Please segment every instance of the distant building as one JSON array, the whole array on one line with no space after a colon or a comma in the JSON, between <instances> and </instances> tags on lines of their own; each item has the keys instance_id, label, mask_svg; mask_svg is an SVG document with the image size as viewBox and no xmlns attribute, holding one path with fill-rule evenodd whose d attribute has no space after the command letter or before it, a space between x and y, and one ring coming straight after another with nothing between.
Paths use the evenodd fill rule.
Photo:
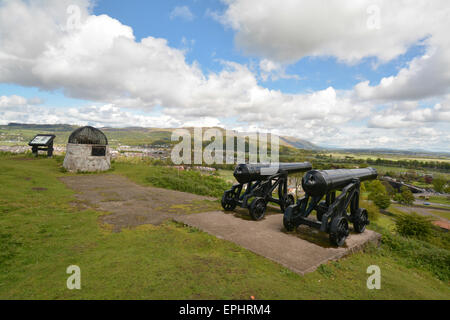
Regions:
<instances>
[{"instance_id":1,"label":"distant building","mask_svg":"<svg viewBox=\"0 0 450 320\"><path fill-rule=\"evenodd\" d=\"M213 172L217 170L215 168L200 166L194 166L194 169L201 171L209 172Z\"/></svg>"}]
</instances>

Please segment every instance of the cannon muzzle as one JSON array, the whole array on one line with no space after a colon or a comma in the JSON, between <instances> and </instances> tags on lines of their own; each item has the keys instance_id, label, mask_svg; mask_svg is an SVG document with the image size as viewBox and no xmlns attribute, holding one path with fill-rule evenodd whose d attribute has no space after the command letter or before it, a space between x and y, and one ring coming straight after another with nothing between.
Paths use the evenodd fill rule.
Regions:
<instances>
[{"instance_id":1,"label":"cannon muzzle","mask_svg":"<svg viewBox=\"0 0 450 320\"><path fill-rule=\"evenodd\" d=\"M352 169L319 170L311 170L305 174L302 180L302 185L304 192L312 196L319 196L324 195L330 191L342 188L349 184L354 179L358 179L361 181L376 179L377 175L376 169L369 167L370 168Z\"/></svg>"},{"instance_id":2,"label":"cannon muzzle","mask_svg":"<svg viewBox=\"0 0 450 320\"><path fill-rule=\"evenodd\" d=\"M234 176L238 182L242 184L247 183L253 181L263 180L267 180L271 175L283 172L286 172L287 174L291 174L299 172L304 172L312 169L312 165L308 162L302 162L300 163L290 163L268 164L240 164L236 167L234 172ZM264 168L268 169L275 166L275 170L269 174L263 174L268 172L262 172L263 167Z\"/></svg>"}]
</instances>

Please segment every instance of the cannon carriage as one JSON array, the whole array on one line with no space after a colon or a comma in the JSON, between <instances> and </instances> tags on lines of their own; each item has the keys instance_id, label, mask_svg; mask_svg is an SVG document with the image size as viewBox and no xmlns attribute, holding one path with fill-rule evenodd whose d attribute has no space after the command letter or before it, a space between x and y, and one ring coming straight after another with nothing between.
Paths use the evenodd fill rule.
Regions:
<instances>
[{"instance_id":1,"label":"cannon carriage","mask_svg":"<svg viewBox=\"0 0 450 320\"><path fill-rule=\"evenodd\" d=\"M298 200L296 204L291 205L285 210L283 218L283 223L286 230L291 231L295 229L302 224L318 229L329 234L330 242L338 246L342 246L349 234L349 222L353 223L354 231L361 234L369 223L367 210L359 207L360 185L362 181L375 179L377 176L377 171L373 168L364 168L362 169L312 170L306 173L302 180L302 186L306 196ZM316 220L310 219L308 217L314 209L316 212ZM336 196L336 191L340 191L340 195Z\"/></svg>"},{"instance_id":2,"label":"cannon carriage","mask_svg":"<svg viewBox=\"0 0 450 320\"><path fill-rule=\"evenodd\" d=\"M248 209L253 220L261 220L264 216L269 202L275 203L279 205L282 212L295 202L294 196L288 193L288 175L299 172L309 171L312 167L309 162L302 162L300 163L282 163L274 165L264 164L240 164L236 167L233 175L239 183L234 185L231 189L224 192L221 203L225 211L233 211L238 206ZM273 193L278 187L278 198L273 197ZM250 199L252 200L249 204Z\"/></svg>"}]
</instances>

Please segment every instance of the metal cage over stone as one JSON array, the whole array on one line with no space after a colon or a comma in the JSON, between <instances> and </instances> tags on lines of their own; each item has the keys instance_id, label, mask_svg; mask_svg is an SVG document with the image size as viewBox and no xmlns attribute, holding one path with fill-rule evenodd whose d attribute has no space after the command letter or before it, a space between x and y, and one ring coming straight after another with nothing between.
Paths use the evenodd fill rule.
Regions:
<instances>
[{"instance_id":1,"label":"metal cage over stone","mask_svg":"<svg viewBox=\"0 0 450 320\"><path fill-rule=\"evenodd\" d=\"M72 134L70 135L68 143L77 144L82 144L105 145L109 144L107 138L103 132L91 126L84 126L86 127L81 127L72 132Z\"/></svg>"},{"instance_id":2,"label":"metal cage over stone","mask_svg":"<svg viewBox=\"0 0 450 320\"><path fill-rule=\"evenodd\" d=\"M74 172L92 172L109 170L111 166L111 156L107 138L103 132L91 126L86 126L77 129L70 135L66 150L66 155L64 159L63 166L67 171Z\"/></svg>"}]
</instances>

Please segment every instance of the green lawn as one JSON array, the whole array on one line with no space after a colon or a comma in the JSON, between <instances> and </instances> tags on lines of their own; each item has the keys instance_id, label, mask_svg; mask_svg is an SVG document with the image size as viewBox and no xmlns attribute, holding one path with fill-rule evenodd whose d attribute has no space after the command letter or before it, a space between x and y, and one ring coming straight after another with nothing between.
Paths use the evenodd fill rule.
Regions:
<instances>
[{"instance_id":1,"label":"green lawn","mask_svg":"<svg viewBox=\"0 0 450 320\"><path fill-rule=\"evenodd\" d=\"M432 214L437 215L444 218L448 220L450 220L450 211L444 210L429 210Z\"/></svg>"},{"instance_id":2,"label":"green lawn","mask_svg":"<svg viewBox=\"0 0 450 320\"><path fill-rule=\"evenodd\" d=\"M231 182L236 183L236 181L233 175L233 171L231 170L227 170L219 169L218 172L219 176L223 178L224 180L229 181L233 181Z\"/></svg>"},{"instance_id":3,"label":"green lawn","mask_svg":"<svg viewBox=\"0 0 450 320\"><path fill-rule=\"evenodd\" d=\"M231 184L218 177L208 174L202 174L201 172L193 170L185 171L180 170L163 166L157 166L151 165L151 162L141 161L134 163L127 161L122 162L117 162L113 163L113 168L115 173L123 175L137 183L142 185L146 185L192 193L200 195L216 197L221 198L224 191L230 188Z\"/></svg>"},{"instance_id":4,"label":"green lawn","mask_svg":"<svg viewBox=\"0 0 450 320\"><path fill-rule=\"evenodd\" d=\"M450 198L445 196L432 196L426 201L437 203L443 204L450 205Z\"/></svg>"},{"instance_id":5,"label":"green lawn","mask_svg":"<svg viewBox=\"0 0 450 320\"><path fill-rule=\"evenodd\" d=\"M391 172L400 173L407 172L412 169L410 169L399 167L394 166L378 165L371 165L371 167L374 167L380 174L384 174L387 172ZM425 174L432 174L441 175L448 179L449 177L450 179L450 173L446 172L443 172L428 168L426 169L413 169L415 172Z\"/></svg>"},{"instance_id":6,"label":"green lawn","mask_svg":"<svg viewBox=\"0 0 450 320\"><path fill-rule=\"evenodd\" d=\"M317 271L302 277L275 263L228 242L170 221L158 227L147 225L113 234L108 226L99 224L100 211L85 210L73 205L75 201L73 192L65 187L57 178L66 175L59 168L59 162L52 159L0 155L0 299L185 299L249 299L251 295L259 299L450 299L449 283L439 280L429 272L410 266L399 257L389 254L388 249L370 247L363 253L357 253L347 258L322 266ZM81 290L67 290L65 269L72 263L81 267ZM366 289L367 267L374 264L379 265L382 273L381 290L370 290ZM116 166L114 173L131 175L135 168L124 165ZM146 172L139 171L140 175L134 179L146 183Z\"/></svg>"},{"instance_id":7,"label":"green lawn","mask_svg":"<svg viewBox=\"0 0 450 320\"><path fill-rule=\"evenodd\" d=\"M104 133L107 135L110 146L116 147L120 144L125 145L131 145L135 146L153 144L153 143L162 144L170 144L171 129L131 128L120 129L108 128L103 128ZM60 127L56 125L52 128L41 128L37 127L31 128L3 126L0 126L0 141L2 145L27 145L30 140L37 134L56 134L55 144L60 145L65 145L71 132L77 127L64 125ZM11 143L5 141L16 141Z\"/></svg>"},{"instance_id":8,"label":"green lawn","mask_svg":"<svg viewBox=\"0 0 450 320\"><path fill-rule=\"evenodd\" d=\"M450 220L450 211L448 210L444 210L436 209L436 206L424 206L416 209L419 210L427 210L428 212L433 214L444 218ZM397 214L399 213L403 213L403 211L398 209L398 207L409 207L402 205L398 204L394 204L390 206L388 210L392 212ZM414 211L414 207L410 210Z\"/></svg>"}]
</instances>

